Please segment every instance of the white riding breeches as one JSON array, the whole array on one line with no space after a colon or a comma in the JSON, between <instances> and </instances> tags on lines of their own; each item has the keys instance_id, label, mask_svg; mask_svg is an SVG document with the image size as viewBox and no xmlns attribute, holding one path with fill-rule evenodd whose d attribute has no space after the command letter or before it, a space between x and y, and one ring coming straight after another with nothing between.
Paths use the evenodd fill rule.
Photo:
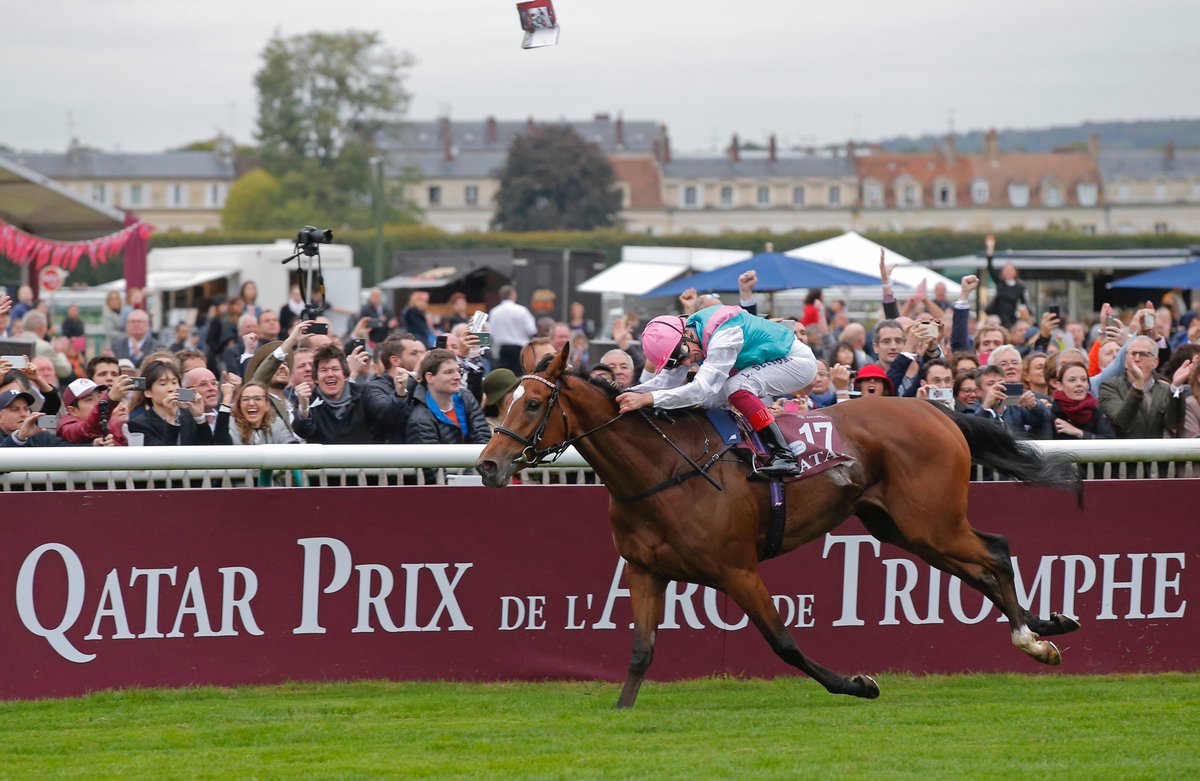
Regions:
<instances>
[{"instance_id":1,"label":"white riding breeches","mask_svg":"<svg viewBox=\"0 0 1200 781\"><path fill-rule=\"evenodd\" d=\"M787 356L764 364L748 367L735 374L726 381L720 392L720 403L726 402L731 394L739 390L746 390L760 398L775 397L798 392L815 382L817 369L815 355L807 345L797 340Z\"/></svg>"}]
</instances>

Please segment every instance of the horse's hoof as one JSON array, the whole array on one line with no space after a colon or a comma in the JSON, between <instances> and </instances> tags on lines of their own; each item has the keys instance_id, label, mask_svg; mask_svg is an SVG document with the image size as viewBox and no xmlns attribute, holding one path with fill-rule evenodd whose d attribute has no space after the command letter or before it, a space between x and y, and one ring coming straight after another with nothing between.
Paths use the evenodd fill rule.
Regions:
<instances>
[{"instance_id":1,"label":"horse's hoof","mask_svg":"<svg viewBox=\"0 0 1200 781\"><path fill-rule=\"evenodd\" d=\"M1081 628L1080 623L1074 618L1058 613L1051 613L1050 620L1058 626L1060 635L1076 631Z\"/></svg>"},{"instance_id":2,"label":"horse's hoof","mask_svg":"<svg viewBox=\"0 0 1200 781\"><path fill-rule=\"evenodd\" d=\"M859 697L866 699L874 699L879 697L880 691L878 684L872 677L863 675L855 675L850 680L859 690L853 693Z\"/></svg>"},{"instance_id":3,"label":"horse's hoof","mask_svg":"<svg viewBox=\"0 0 1200 781\"><path fill-rule=\"evenodd\" d=\"M1044 652L1038 660L1046 664L1052 666L1056 666L1061 664L1062 660L1061 652L1053 642L1049 641L1039 641L1046 646Z\"/></svg>"}]
</instances>

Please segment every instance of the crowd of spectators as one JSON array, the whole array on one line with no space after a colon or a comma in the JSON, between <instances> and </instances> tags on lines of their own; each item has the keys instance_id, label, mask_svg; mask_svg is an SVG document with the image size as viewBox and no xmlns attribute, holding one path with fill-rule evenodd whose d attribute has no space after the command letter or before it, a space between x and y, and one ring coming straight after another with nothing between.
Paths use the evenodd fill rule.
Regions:
<instances>
[{"instance_id":1,"label":"crowd of spectators","mask_svg":"<svg viewBox=\"0 0 1200 781\"><path fill-rule=\"evenodd\" d=\"M181 323L155 335L141 291L109 295L102 314L104 344L89 357L83 326L74 308L54 329L45 306L24 286L15 300L0 297L0 336L30 345L28 366L0 365L0 447L321 444L486 443L501 421L523 374L567 346L570 366L625 388L649 378L638 345L639 321L631 312L599 330L578 304L571 304L567 322L536 318L507 284L489 313L490 349L469 329L472 315L465 297L455 293L439 317L430 313L428 292L415 291L398 313L388 306L381 290L373 289L348 334L331 333L328 319L311 315L297 287L277 311L258 303L255 283L247 281L233 298L214 301L200 329ZM1178 295L1122 314L1103 304L1096 319L1066 319L1056 307L1034 313L1016 268L993 269L990 242L987 263L997 288L987 309L975 315L976 276L963 277L961 295L952 302L941 284L900 301L894 295L888 266L880 259L881 305L872 325L851 319L847 304L810 290L800 319L788 322L820 359L815 383L769 402L777 413L810 411L871 394L914 397L988 419L1022 437L1049 439L1200 437L1200 316L1180 309ZM718 297L687 291L678 302L686 314L722 302ZM741 278L738 303L756 315L753 271ZM606 342L602 353L591 340Z\"/></svg>"}]
</instances>

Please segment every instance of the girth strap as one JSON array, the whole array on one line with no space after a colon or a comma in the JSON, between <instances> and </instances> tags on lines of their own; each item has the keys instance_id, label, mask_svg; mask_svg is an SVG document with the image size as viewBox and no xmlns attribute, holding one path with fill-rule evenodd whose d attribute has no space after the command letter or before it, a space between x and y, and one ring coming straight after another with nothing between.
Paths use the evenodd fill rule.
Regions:
<instances>
[{"instance_id":1,"label":"girth strap","mask_svg":"<svg viewBox=\"0 0 1200 781\"><path fill-rule=\"evenodd\" d=\"M786 492L783 484L778 480L771 479L769 485L771 504L766 537L758 560L763 561L778 556L781 551L787 516L786 507Z\"/></svg>"}]
</instances>

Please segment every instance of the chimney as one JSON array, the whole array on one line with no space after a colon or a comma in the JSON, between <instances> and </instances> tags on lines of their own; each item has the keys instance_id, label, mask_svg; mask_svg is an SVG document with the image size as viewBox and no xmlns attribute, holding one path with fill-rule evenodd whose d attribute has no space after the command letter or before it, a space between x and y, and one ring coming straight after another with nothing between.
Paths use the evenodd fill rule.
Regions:
<instances>
[{"instance_id":1,"label":"chimney","mask_svg":"<svg viewBox=\"0 0 1200 781\"><path fill-rule=\"evenodd\" d=\"M449 116L438 117L439 132L439 136L443 141L451 135L451 124Z\"/></svg>"},{"instance_id":2,"label":"chimney","mask_svg":"<svg viewBox=\"0 0 1200 781\"><path fill-rule=\"evenodd\" d=\"M498 125L494 116L489 115L486 122L486 142L489 144L495 144L499 142L498 133Z\"/></svg>"},{"instance_id":3,"label":"chimney","mask_svg":"<svg viewBox=\"0 0 1200 781\"><path fill-rule=\"evenodd\" d=\"M985 146L984 150L987 157L993 160L997 158L999 154L998 141L998 132L993 128L988 131L985 137Z\"/></svg>"},{"instance_id":4,"label":"chimney","mask_svg":"<svg viewBox=\"0 0 1200 781\"><path fill-rule=\"evenodd\" d=\"M444 144L444 158L445 162L453 162L454 158L453 138L451 133L448 132L444 134L443 142Z\"/></svg>"},{"instance_id":5,"label":"chimney","mask_svg":"<svg viewBox=\"0 0 1200 781\"><path fill-rule=\"evenodd\" d=\"M535 124L532 116L527 117L526 130L527 132L531 132L535 129Z\"/></svg>"},{"instance_id":6,"label":"chimney","mask_svg":"<svg viewBox=\"0 0 1200 781\"><path fill-rule=\"evenodd\" d=\"M652 150L655 160L661 162L662 160L662 152L660 140L657 137L652 140Z\"/></svg>"},{"instance_id":7,"label":"chimney","mask_svg":"<svg viewBox=\"0 0 1200 781\"><path fill-rule=\"evenodd\" d=\"M735 163L740 161L740 153L738 136L735 132L732 137L731 143L729 148L730 158Z\"/></svg>"},{"instance_id":8,"label":"chimney","mask_svg":"<svg viewBox=\"0 0 1200 781\"><path fill-rule=\"evenodd\" d=\"M954 134L948 134L946 138L945 155L946 161L948 166L953 167L956 162L956 140Z\"/></svg>"},{"instance_id":9,"label":"chimney","mask_svg":"<svg viewBox=\"0 0 1200 781\"><path fill-rule=\"evenodd\" d=\"M848 158L852 160L856 157L856 144L852 140L847 142L846 147L846 153Z\"/></svg>"},{"instance_id":10,"label":"chimney","mask_svg":"<svg viewBox=\"0 0 1200 781\"><path fill-rule=\"evenodd\" d=\"M623 117L619 114L615 123L615 142L618 149L623 149L625 144L624 135L624 130Z\"/></svg>"},{"instance_id":11,"label":"chimney","mask_svg":"<svg viewBox=\"0 0 1200 781\"><path fill-rule=\"evenodd\" d=\"M1088 147L1089 153L1093 156L1098 156L1100 152L1100 140L1098 134L1094 133L1090 133L1088 141Z\"/></svg>"},{"instance_id":12,"label":"chimney","mask_svg":"<svg viewBox=\"0 0 1200 781\"><path fill-rule=\"evenodd\" d=\"M672 159L670 141L667 128L664 124L662 128L663 150L663 158L662 162L667 163L671 163Z\"/></svg>"},{"instance_id":13,"label":"chimney","mask_svg":"<svg viewBox=\"0 0 1200 781\"><path fill-rule=\"evenodd\" d=\"M777 139L775 134L771 134L769 138L768 150L769 154L769 161L773 163L777 161Z\"/></svg>"},{"instance_id":14,"label":"chimney","mask_svg":"<svg viewBox=\"0 0 1200 781\"><path fill-rule=\"evenodd\" d=\"M1176 152L1176 147L1172 139L1168 139L1164 147L1166 162L1171 163L1175 162Z\"/></svg>"}]
</instances>

